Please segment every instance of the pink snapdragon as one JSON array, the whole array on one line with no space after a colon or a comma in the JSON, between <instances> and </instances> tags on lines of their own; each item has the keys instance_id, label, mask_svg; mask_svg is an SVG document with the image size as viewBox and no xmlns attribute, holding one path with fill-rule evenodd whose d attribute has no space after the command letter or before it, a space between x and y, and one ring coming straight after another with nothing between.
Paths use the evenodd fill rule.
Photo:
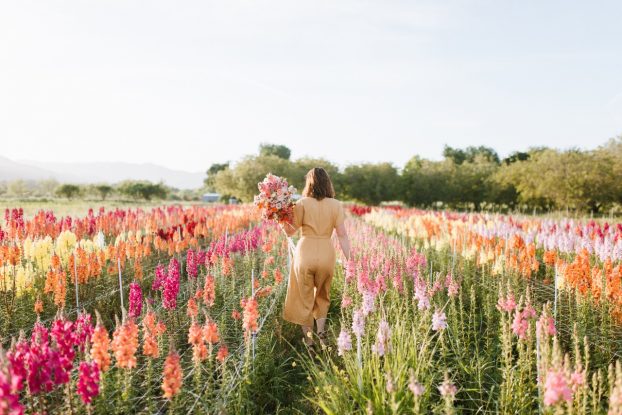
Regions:
<instances>
[{"instance_id":1,"label":"pink snapdragon","mask_svg":"<svg viewBox=\"0 0 622 415\"><path fill-rule=\"evenodd\" d=\"M415 286L414 297L417 301L417 305L419 310L425 310L431 307L430 301L425 284L418 284Z\"/></svg>"},{"instance_id":2,"label":"pink snapdragon","mask_svg":"<svg viewBox=\"0 0 622 415\"><path fill-rule=\"evenodd\" d=\"M516 307L516 303L514 295L512 293L508 293L506 297L505 298L500 296L500 297L497 304L497 308L499 311L503 311L509 313L513 311Z\"/></svg>"},{"instance_id":3,"label":"pink snapdragon","mask_svg":"<svg viewBox=\"0 0 622 415\"><path fill-rule=\"evenodd\" d=\"M365 316L364 312L360 309L357 309L354 313L353 315L352 330L355 335L359 338L364 334L365 326Z\"/></svg>"},{"instance_id":4,"label":"pink snapdragon","mask_svg":"<svg viewBox=\"0 0 622 415\"><path fill-rule=\"evenodd\" d=\"M344 294L342 298L341 304L341 308L347 308L352 305L353 301L351 297L347 295Z\"/></svg>"},{"instance_id":5,"label":"pink snapdragon","mask_svg":"<svg viewBox=\"0 0 622 415\"><path fill-rule=\"evenodd\" d=\"M371 312L375 311L375 294L369 291L365 291L363 294L363 300L362 307L361 309L365 316L368 316Z\"/></svg>"},{"instance_id":6,"label":"pink snapdragon","mask_svg":"<svg viewBox=\"0 0 622 415\"><path fill-rule=\"evenodd\" d=\"M346 330L342 329L339 335L337 340L338 350L338 355L340 356L344 356L345 352L348 351L352 350L352 343L350 333Z\"/></svg>"},{"instance_id":7,"label":"pink snapdragon","mask_svg":"<svg viewBox=\"0 0 622 415\"><path fill-rule=\"evenodd\" d=\"M460 288L460 284L457 279L454 278L452 274L448 274L446 277L445 282L445 288L447 289L447 293L449 297L455 297L458 295Z\"/></svg>"},{"instance_id":8,"label":"pink snapdragon","mask_svg":"<svg viewBox=\"0 0 622 415\"><path fill-rule=\"evenodd\" d=\"M419 276L421 269L426 267L427 261L425 255L417 252L414 248L411 253L406 262L407 272L415 278Z\"/></svg>"},{"instance_id":9,"label":"pink snapdragon","mask_svg":"<svg viewBox=\"0 0 622 415\"><path fill-rule=\"evenodd\" d=\"M585 370L581 371L580 370L576 370L571 374L570 381L573 387L573 389L577 389L577 388L582 386L585 385L586 379L586 375Z\"/></svg>"},{"instance_id":10,"label":"pink snapdragon","mask_svg":"<svg viewBox=\"0 0 622 415\"><path fill-rule=\"evenodd\" d=\"M345 273L345 279L346 283L350 282L355 278L356 274L356 265L353 259L349 259L347 263Z\"/></svg>"},{"instance_id":11,"label":"pink snapdragon","mask_svg":"<svg viewBox=\"0 0 622 415\"><path fill-rule=\"evenodd\" d=\"M544 404L547 406L552 406L565 401L569 403L572 402L572 391L562 370L554 370L552 369L547 372L544 388Z\"/></svg>"},{"instance_id":12,"label":"pink snapdragon","mask_svg":"<svg viewBox=\"0 0 622 415\"><path fill-rule=\"evenodd\" d=\"M414 376L411 376L408 385L408 387L412 394L416 397L423 395L424 391L424 386L415 379Z\"/></svg>"},{"instance_id":13,"label":"pink snapdragon","mask_svg":"<svg viewBox=\"0 0 622 415\"><path fill-rule=\"evenodd\" d=\"M435 331L441 331L447 328L446 316L444 312L440 310L436 310L438 311L435 311L432 317L432 329Z\"/></svg>"},{"instance_id":14,"label":"pink snapdragon","mask_svg":"<svg viewBox=\"0 0 622 415\"><path fill-rule=\"evenodd\" d=\"M438 387L438 389L441 395L442 396L446 398L452 398L456 395L457 391L457 388L450 380L446 378Z\"/></svg>"},{"instance_id":15,"label":"pink snapdragon","mask_svg":"<svg viewBox=\"0 0 622 415\"><path fill-rule=\"evenodd\" d=\"M536 326L538 330L550 336L555 336L557 332L555 325L555 321L553 317L543 314L537 322Z\"/></svg>"},{"instance_id":16,"label":"pink snapdragon","mask_svg":"<svg viewBox=\"0 0 622 415\"><path fill-rule=\"evenodd\" d=\"M390 342L391 330L389 325L387 321L383 320L379 323L378 330L376 336L376 342L372 346L372 351L377 354L381 357L385 355L386 352L390 350Z\"/></svg>"}]
</instances>

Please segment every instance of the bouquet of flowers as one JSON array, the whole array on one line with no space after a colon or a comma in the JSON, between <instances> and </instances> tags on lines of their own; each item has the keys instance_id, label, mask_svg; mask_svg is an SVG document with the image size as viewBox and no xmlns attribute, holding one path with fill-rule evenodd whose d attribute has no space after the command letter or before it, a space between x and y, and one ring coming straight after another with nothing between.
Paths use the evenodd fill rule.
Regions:
<instances>
[{"instance_id":1,"label":"bouquet of flowers","mask_svg":"<svg viewBox=\"0 0 622 415\"><path fill-rule=\"evenodd\" d=\"M274 220L281 222L291 223L293 220L293 205L294 207L293 194L297 191L294 187L289 185L286 179L269 173L263 181L258 183L259 194L255 196L254 201L255 206L262 210L262 217L267 220Z\"/></svg>"}]
</instances>

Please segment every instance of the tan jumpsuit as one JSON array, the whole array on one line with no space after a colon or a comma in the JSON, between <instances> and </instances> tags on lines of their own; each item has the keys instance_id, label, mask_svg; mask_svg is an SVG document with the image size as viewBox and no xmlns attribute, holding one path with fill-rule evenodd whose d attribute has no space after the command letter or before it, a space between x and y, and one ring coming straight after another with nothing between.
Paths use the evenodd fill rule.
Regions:
<instances>
[{"instance_id":1,"label":"tan jumpsuit","mask_svg":"<svg viewBox=\"0 0 622 415\"><path fill-rule=\"evenodd\" d=\"M291 266L287 292L283 313L283 318L288 321L299 325L312 326L314 319L325 318L329 307L329 294L331 282L334 274L336 256L333 244L331 240L333 229L342 224L345 218L342 205L338 200L331 198L326 198L319 201L311 197L306 197L299 200L294 207L294 218L293 225L296 229L301 228L302 236L296 247L294 258Z\"/></svg>"}]
</instances>

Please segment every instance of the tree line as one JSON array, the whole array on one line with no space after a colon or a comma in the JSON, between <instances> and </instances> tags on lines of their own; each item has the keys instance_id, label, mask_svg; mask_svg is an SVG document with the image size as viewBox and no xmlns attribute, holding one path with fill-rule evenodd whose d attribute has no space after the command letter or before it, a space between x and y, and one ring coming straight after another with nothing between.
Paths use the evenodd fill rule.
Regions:
<instances>
[{"instance_id":1,"label":"tree line","mask_svg":"<svg viewBox=\"0 0 622 415\"><path fill-rule=\"evenodd\" d=\"M400 202L412 206L432 208L515 210L519 208L544 210L571 210L597 213L613 209L618 212L622 205L622 136L613 139L593 150L569 149L565 150L543 147L531 148L526 151L517 151L502 159L493 148L482 146L471 146L463 149L445 146L442 160L430 160L417 156L412 157L401 170L389 162L353 164L341 169L328 160L312 158L291 159L291 151L287 146L272 144L261 144L257 154L247 156L236 163L216 163L208 169L205 184L207 190L218 192L226 199L233 197L249 203L257 192L257 184L269 172L283 176L301 192L304 185L304 174L313 167L323 166L332 177L338 198L374 205L384 202Z\"/></svg>"},{"instance_id":2,"label":"tree line","mask_svg":"<svg viewBox=\"0 0 622 415\"><path fill-rule=\"evenodd\" d=\"M36 181L18 180L0 182L0 196L11 198L46 198L55 197L69 199L84 199L91 198L103 201L110 198L136 200L161 200L165 199L198 200L200 192L194 191L183 191L169 187L164 184L141 180L128 180L115 184L102 183L90 184L83 184L61 183L53 179Z\"/></svg>"}]
</instances>

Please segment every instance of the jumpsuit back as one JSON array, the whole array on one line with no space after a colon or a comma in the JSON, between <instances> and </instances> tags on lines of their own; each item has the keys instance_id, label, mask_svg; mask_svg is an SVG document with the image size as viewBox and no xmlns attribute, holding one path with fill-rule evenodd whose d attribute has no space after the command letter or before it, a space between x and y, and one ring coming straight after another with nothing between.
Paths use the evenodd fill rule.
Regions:
<instances>
[{"instance_id":1,"label":"jumpsuit back","mask_svg":"<svg viewBox=\"0 0 622 415\"><path fill-rule=\"evenodd\" d=\"M310 197L304 197L295 204L293 225L296 229L301 228L301 237L296 247L294 258L291 267L283 314L284 319L293 323L305 326L312 326L314 319L326 318L330 300L329 292L335 268L336 254L331 238L334 229L344 223L345 216L341 202L333 198L325 198L320 200Z\"/></svg>"}]
</instances>

